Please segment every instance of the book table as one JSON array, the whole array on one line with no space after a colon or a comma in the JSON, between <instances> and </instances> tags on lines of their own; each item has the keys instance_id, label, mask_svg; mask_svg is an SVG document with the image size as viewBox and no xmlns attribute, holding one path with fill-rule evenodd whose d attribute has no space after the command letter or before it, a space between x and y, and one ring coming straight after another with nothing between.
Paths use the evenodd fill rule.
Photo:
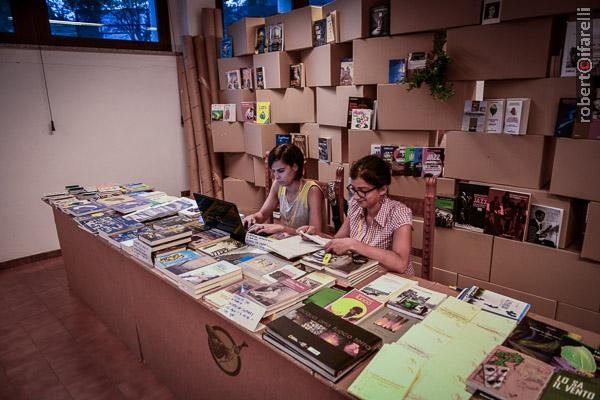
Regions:
<instances>
[{"instance_id":1,"label":"book table","mask_svg":"<svg viewBox=\"0 0 600 400\"><path fill-rule=\"evenodd\" d=\"M345 391L368 362L363 363L336 384L331 383L298 362L263 341L260 332L252 333L231 322L204 303L189 296L158 271L145 265L102 239L79 228L73 218L54 208L54 217L70 289L79 298L92 309L116 336L170 388L178 399L287 399L317 399L354 398ZM553 320L553 324L578 334L591 345L599 346L600 336ZM417 278L419 285L452 295L457 295L446 286ZM546 322L550 319L534 316Z\"/></svg>"}]
</instances>

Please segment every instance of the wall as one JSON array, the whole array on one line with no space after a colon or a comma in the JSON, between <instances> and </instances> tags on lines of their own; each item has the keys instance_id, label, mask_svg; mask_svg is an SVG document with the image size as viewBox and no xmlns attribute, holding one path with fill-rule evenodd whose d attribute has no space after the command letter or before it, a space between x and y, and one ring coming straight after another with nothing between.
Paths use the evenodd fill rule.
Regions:
<instances>
[{"instance_id":1,"label":"wall","mask_svg":"<svg viewBox=\"0 0 600 400\"><path fill-rule=\"evenodd\" d=\"M93 185L103 183L144 181L172 194L177 194L187 186L175 59L172 55L152 55L54 51L43 51L49 93L57 132L49 136L49 112L43 82L39 50L4 48L0 51L0 182L2 205L0 209L0 262L10 260L59 248L50 208L39 201L42 193L61 189L67 184Z\"/></svg>"}]
</instances>

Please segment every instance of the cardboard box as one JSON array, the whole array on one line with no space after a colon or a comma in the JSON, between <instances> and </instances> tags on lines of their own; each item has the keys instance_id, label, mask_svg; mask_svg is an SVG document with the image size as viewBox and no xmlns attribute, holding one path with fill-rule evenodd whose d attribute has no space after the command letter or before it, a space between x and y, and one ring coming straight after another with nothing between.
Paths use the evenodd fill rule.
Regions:
<instances>
[{"instance_id":1,"label":"cardboard box","mask_svg":"<svg viewBox=\"0 0 600 400\"><path fill-rule=\"evenodd\" d=\"M218 58L217 62L218 66L219 81L220 89L223 90L227 89L227 71L238 70L242 68L253 68L253 61L252 57L248 56L241 56L243 57L222 58Z\"/></svg>"},{"instance_id":2,"label":"cardboard box","mask_svg":"<svg viewBox=\"0 0 600 400\"><path fill-rule=\"evenodd\" d=\"M261 17L245 17L228 26L228 34L233 40L233 52L234 56L251 55L255 53L256 33L256 29L257 27L265 24L265 19Z\"/></svg>"},{"instance_id":3,"label":"cardboard box","mask_svg":"<svg viewBox=\"0 0 600 400\"><path fill-rule=\"evenodd\" d=\"M390 195L419 199L424 199L426 192L426 182L425 178L404 176L392 176L392 182L389 188ZM437 179L436 194L454 195L455 191L456 183L455 179L441 177Z\"/></svg>"},{"instance_id":4,"label":"cardboard box","mask_svg":"<svg viewBox=\"0 0 600 400\"><path fill-rule=\"evenodd\" d=\"M433 267L432 270L432 280L441 284L448 286L452 286L456 287L458 283L458 274L454 272L448 271L438 268Z\"/></svg>"},{"instance_id":5,"label":"cardboard box","mask_svg":"<svg viewBox=\"0 0 600 400\"><path fill-rule=\"evenodd\" d=\"M298 62L300 58L295 55L290 54L286 52L273 52L269 53L257 54L253 55L253 62L254 68L253 73L254 75L257 67L264 67L264 75L265 89L275 89L288 88L290 84L290 65Z\"/></svg>"},{"instance_id":6,"label":"cardboard box","mask_svg":"<svg viewBox=\"0 0 600 400\"><path fill-rule=\"evenodd\" d=\"M344 164L336 163L328 163L320 161L318 163L318 180L322 182L330 182L335 181L335 176L337 167L342 166L344 167L344 173L343 190L345 199L348 199L348 194L346 188L348 184L349 174L349 164L345 163Z\"/></svg>"},{"instance_id":7,"label":"cardboard box","mask_svg":"<svg viewBox=\"0 0 600 400\"><path fill-rule=\"evenodd\" d=\"M263 158L266 152L271 150L275 145L276 134L281 133L289 133L295 131L294 126L275 124L260 124L249 122L243 123L243 135L246 152L247 153L256 157Z\"/></svg>"},{"instance_id":8,"label":"cardboard box","mask_svg":"<svg viewBox=\"0 0 600 400\"><path fill-rule=\"evenodd\" d=\"M600 262L600 203L594 202L590 202L588 205L586 220L586 226L582 250L581 251L581 257Z\"/></svg>"},{"instance_id":9,"label":"cardboard box","mask_svg":"<svg viewBox=\"0 0 600 400\"><path fill-rule=\"evenodd\" d=\"M224 156L224 172L226 176L254 183L255 179L253 167L253 157L245 153L226 153Z\"/></svg>"},{"instance_id":10,"label":"cardboard box","mask_svg":"<svg viewBox=\"0 0 600 400\"><path fill-rule=\"evenodd\" d=\"M573 14L577 12L574 4L570 2L562 0L541 0L524 2L517 0L504 0L502 4L502 13L501 17L502 21L506 21L511 20L563 14ZM576 4L576 8L586 7L599 9L598 2L594 0L578 0Z\"/></svg>"},{"instance_id":11,"label":"cardboard box","mask_svg":"<svg viewBox=\"0 0 600 400\"><path fill-rule=\"evenodd\" d=\"M411 247L417 249L423 249L423 234L424 222L422 218L418 218L413 215L412 224L413 229L412 230L412 238L411 243L412 241Z\"/></svg>"},{"instance_id":12,"label":"cardboard box","mask_svg":"<svg viewBox=\"0 0 600 400\"><path fill-rule=\"evenodd\" d=\"M236 104L236 120L241 122L245 121L244 120L241 109L241 102L252 102L256 101L256 96L254 91L246 89L242 90L236 90L233 89L229 90L223 90L219 91L219 101L224 104Z\"/></svg>"},{"instance_id":13,"label":"cardboard box","mask_svg":"<svg viewBox=\"0 0 600 400\"><path fill-rule=\"evenodd\" d=\"M530 243L494 237L494 242L490 282L503 286L553 299L597 312L600 308L600 298L598 287L600 280L600 270L597 263L581 260L578 253L560 249L554 249Z\"/></svg>"},{"instance_id":14,"label":"cardboard box","mask_svg":"<svg viewBox=\"0 0 600 400\"><path fill-rule=\"evenodd\" d=\"M377 121L378 129L385 130L460 130L462 126L462 118L465 101L473 98L476 83L464 81L451 83L456 94L447 101L436 100L430 95L429 88L425 86L409 91L406 84L385 84L377 86L378 112Z\"/></svg>"},{"instance_id":15,"label":"cardboard box","mask_svg":"<svg viewBox=\"0 0 600 400\"><path fill-rule=\"evenodd\" d=\"M319 180L319 171L318 167L319 165L319 161L314 159L305 159L305 164L304 166L305 170L304 174L306 179Z\"/></svg>"},{"instance_id":16,"label":"cardboard box","mask_svg":"<svg viewBox=\"0 0 600 400\"><path fill-rule=\"evenodd\" d=\"M495 188L504 189L519 192L529 193L531 196L530 205L535 204L559 208L563 210L563 218L561 226L561 232L558 245L559 248L565 248L569 247L575 238L576 233L576 220L572 199L560 196L552 195L546 190L530 189L526 189L519 187L495 184L491 184ZM470 181L470 183L485 185L490 185L489 183L474 181ZM529 219L534 216L529 215Z\"/></svg>"},{"instance_id":17,"label":"cardboard box","mask_svg":"<svg viewBox=\"0 0 600 400\"><path fill-rule=\"evenodd\" d=\"M432 52L434 33L420 33L416 34L397 36L386 36L363 39L357 39L353 41L353 66L354 70L353 81L355 85L381 84L389 82L389 60L394 59L408 58L409 53L419 51Z\"/></svg>"},{"instance_id":18,"label":"cardboard box","mask_svg":"<svg viewBox=\"0 0 600 400\"><path fill-rule=\"evenodd\" d=\"M369 36L370 22L370 11L371 7L381 4L381 0L336 0L326 4L322 8L323 19L333 11L337 11L337 15L340 37L339 42L347 42L356 39L364 38Z\"/></svg>"},{"instance_id":19,"label":"cardboard box","mask_svg":"<svg viewBox=\"0 0 600 400\"><path fill-rule=\"evenodd\" d=\"M345 128L321 125L314 123L307 123L300 126L300 133L308 135L308 158L319 160L319 154L318 139L321 137L327 137L332 139L332 161L338 163L348 162L348 134Z\"/></svg>"},{"instance_id":20,"label":"cardboard box","mask_svg":"<svg viewBox=\"0 0 600 400\"><path fill-rule=\"evenodd\" d=\"M585 329L592 332L600 332L600 313L587 310L574 306L565 303L559 302L557 310L556 319L563 322Z\"/></svg>"},{"instance_id":21,"label":"cardboard box","mask_svg":"<svg viewBox=\"0 0 600 400\"><path fill-rule=\"evenodd\" d=\"M598 171L600 171L600 141L596 140L577 140L566 138L558 138L556 145L556 150L554 156L554 164L552 170L552 176L549 193L551 193L593 201L600 201L600 185L598 185Z\"/></svg>"},{"instance_id":22,"label":"cardboard box","mask_svg":"<svg viewBox=\"0 0 600 400\"><path fill-rule=\"evenodd\" d=\"M480 24L481 16L481 1L477 0L442 1L436 0L409 0L400 2L390 2L390 34L395 35L416 32L443 30L448 28Z\"/></svg>"},{"instance_id":23,"label":"cardboard box","mask_svg":"<svg viewBox=\"0 0 600 400\"><path fill-rule=\"evenodd\" d=\"M557 301L513 289L488 282L461 275L458 275L458 287L464 288L469 287L474 285L497 293L503 295L528 303L531 305L530 311L549 318L554 318L556 313Z\"/></svg>"},{"instance_id":24,"label":"cardboard box","mask_svg":"<svg viewBox=\"0 0 600 400\"><path fill-rule=\"evenodd\" d=\"M423 131L389 131L371 130L367 131L361 130L348 130L348 157L352 162L370 154L372 144L397 145L426 147L433 146L433 136L431 132Z\"/></svg>"},{"instance_id":25,"label":"cardboard box","mask_svg":"<svg viewBox=\"0 0 600 400\"><path fill-rule=\"evenodd\" d=\"M550 54L550 39L552 32L552 18L542 18L521 21L464 27L447 30L447 52L453 61L448 68L448 80L477 80L510 79L545 78Z\"/></svg>"},{"instance_id":26,"label":"cardboard box","mask_svg":"<svg viewBox=\"0 0 600 400\"><path fill-rule=\"evenodd\" d=\"M264 158L254 157L256 156L252 156L253 166L252 170L254 177L254 185L258 187L266 187L265 172Z\"/></svg>"},{"instance_id":27,"label":"cardboard box","mask_svg":"<svg viewBox=\"0 0 600 400\"><path fill-rule=\"evenodd\" d=\"M529 135L519 136L496 134L480 134L465 132L447 132L446 137L446 148L444 172L444 176L465 180L473 180L490 183L538 189L542 187L548 182L550 170L547 166L551 162L545 148L549 137Z\"/></svg>"},{"instance_id":28,"label":"cardboard box","mask_svg":"<svg viewBox=\"0 0 600 400\"><path fill-rule=\"evenodd\" d=\"M348 105L349 97L367 97L372 99L376 99L376 92L374 87L370 86L339 86L335 87L316 87L317 107L317 122L321 125L327 125L343 127L348 127Z\"/></svg>"},{"instance_id":29,"label":"cardboard box","mask_svg":"<svg viewBox=\"0 0 600 400\"><path fill-rule=\"evenodd\" d=\"M493 236L465 230L441 228L435 228L434 239L433 262L434 267L457 273L486 281L489 280L492 249Z\"/></svg>"},{"instance_id":30,"label":"cardboard box","mask_svg":"<svg viewBox=\"0 0 600 400\"><path fill-rule=\"evenodd\" d=\"M238 122L230 123L232 122L216 121L211 121L211 127L214 152L230 152L239 153L245 151L244 138L244 128L242 123Z\"/></svg>"},{"instance_id":31,"label":"cardboard box","mask_svg":"<svg viewBox=\"0 0 600 400\"><path fill-rule=\"evenodd\" d=\"M306 76L306 86L312 87L319 86L338 86L340 80L341 60L345 58L352 58L352 46L348 43L343 44L329 44L312 48L302 52L301 57L304 65Z\"/></svg>"},{"instance_id":32,"label":"cardboard box","mask_svg":"<svg viewBox=\"0 0 600 400\"><path fill-rule=\"evenodd\" d=\"M514 80L486 81L484 88L484 99L509 98L530 98L531 100L526 134L554 136L557 115L560 98L566 98L573 97L576 89L576 77L566 77L564 78L556 78L525 80Z\"/></svg>"},{"instance_id":33,"label":"cardboard box","mask_svg":"<svg viewBox=\"0 0 600 400\"><path fill-rule=\"evenodd\" d=\"M283 23L284 31L284 50L287 51L309 48L313 46L313 38L312 34L313 28L313 22L322 18L322 11L321 7L309 6L293 10L287 13L275 14L265 18L265 23L268 25L279 23Z\"/></svg>"},{"instance_id":34,"label":"cardboard box","mask_svg":"<svg viewBox=\"0 0 600 400\"><path fill-rule=\"evenodd\" d=\"M276 90L256 90L256 97L257 101L270 101L270 115L272 123L292 123L315 122L315 92L314 88L304 87L306 88L291 88Z\"/></svg>"},{"instance_id":35,"label":"cardboard box","mask_svg":"<svg viewBox=\"0 0 600 400\"><path fill-rule=\"evenodd\" d=\"M243 180L232 178L226 178L223 180L225 200L236 204L239 209L260 209L265 199L265 193L264 188L255 187L254 185Z\"/></svg>"}]
</instances>

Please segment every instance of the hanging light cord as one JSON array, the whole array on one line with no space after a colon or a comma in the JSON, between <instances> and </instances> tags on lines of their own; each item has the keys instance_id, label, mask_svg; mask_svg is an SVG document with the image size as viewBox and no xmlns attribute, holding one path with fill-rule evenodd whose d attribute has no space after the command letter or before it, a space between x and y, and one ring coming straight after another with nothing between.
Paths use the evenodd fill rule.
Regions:
<instances>
[{"instance_id":1,"label":"hanging light cord","mask_svg":"<svg viewBox=\"0 0 600 400\"><path fill-rule=\"evenodd\" d=\"M43 74L44 86L48 104L48 108L50 116L50 135L53 135L56 130L53 118L53 114L50 100L48 87L47 82L45 67L43 55L41 46L38 46L39 54L40 54L41 64Z\"/></svg>"}]
</instances>

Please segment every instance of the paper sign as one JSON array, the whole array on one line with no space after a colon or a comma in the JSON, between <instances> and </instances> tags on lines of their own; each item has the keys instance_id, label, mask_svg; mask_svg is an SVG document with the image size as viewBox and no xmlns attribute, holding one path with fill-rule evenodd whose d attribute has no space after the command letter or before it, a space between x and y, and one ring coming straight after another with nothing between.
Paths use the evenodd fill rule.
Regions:
<instances>
[{"instance_id":1,"label":"paper sign","mask_svg":"<svg viewBox=\"0 0 600 400\"><path fill-rule=\"evenodd\" d=\"M219 309L219 312L225 316L248 330L255 331L258 329L260 320L262 319L266 311L264 307L256 303L237 294L234 294L225 306Z\"/></svg>"}]
</instances>

